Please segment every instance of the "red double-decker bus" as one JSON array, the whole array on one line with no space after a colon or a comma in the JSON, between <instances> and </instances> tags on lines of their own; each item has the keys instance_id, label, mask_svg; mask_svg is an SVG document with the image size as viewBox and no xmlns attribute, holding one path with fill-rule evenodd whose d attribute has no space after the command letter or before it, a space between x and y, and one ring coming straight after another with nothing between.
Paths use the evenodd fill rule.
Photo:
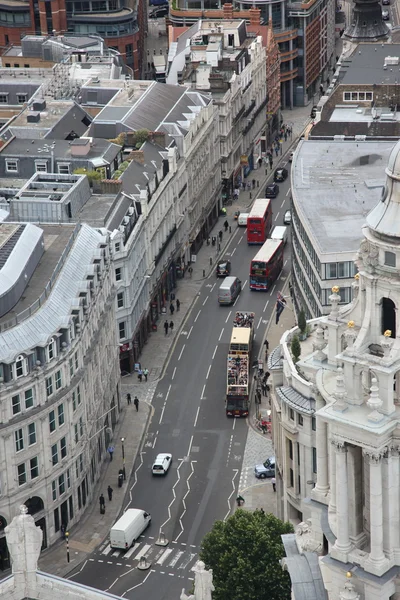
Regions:
<instances>
[{"instance_id":1,"label":"red double-decker bus","mask_svg":"<svg viewBox=\"0 0 400 600\"><path fill-rule=\"evenodd\" d=\"M251 262L250 269L250 290L266 291L269 290L272 284L277 278L282 270L283 266L283 257L284 245L282 240L276 240L268 239Z\"/></svg>"},{"instance_id":2,"label":"red double-decker bus","mask_svg":"<svg viewBox=\"0 0 400 600\"><path fill-rule=\"evenodd\" d=\"M260 198L255 201L247 220L247 240L248 244L263 244L267 239L272 227L272 205L270 199L264 199Z\"/></svg>"}]
</instances>

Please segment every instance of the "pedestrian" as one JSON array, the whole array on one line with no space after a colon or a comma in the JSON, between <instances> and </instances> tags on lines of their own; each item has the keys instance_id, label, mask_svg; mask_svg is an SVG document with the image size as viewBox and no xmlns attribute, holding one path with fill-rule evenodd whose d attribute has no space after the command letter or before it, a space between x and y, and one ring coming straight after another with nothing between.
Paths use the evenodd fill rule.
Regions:
<instances>
[{"instance_id":1,"label":"pedestrian","mask_svg":"<svg viewBox=\"0 0 400 600\"><path fill-rule=\"evenodd\" d=\"M210 236L208 236L207 239L206 244L207 242L207 246L209 246L211 242Z\"/></svg>"},{"instance_id":2,"label":"pedestrian","mask_svg":"<svg viewBox=\"0 0 400 600\"><path fill-rule=\"evenodd\" d=\"M240 495L238 495L236 500L237 504L238 508L239 507L245 502L244 498Z\"/></svg>"},{"instance_id":3,"label":"pedestrian","mask_svg":"<svg viewBox=\"0 0 400 600\"><path fill-rule=\"evenodd\" d=\"M146 383L148 380L148 376L149 372L147 368L146 367L143 371L143 375L144 375Z\"/></svg>"},{"instance_id":4,"label":"pedestrian","mask_svg":"<svg viewBox=\"0 0 400 600\"><path fill-rule=\"evenodd\" d=\"M192 277L193 269L191 266L188 268L188 270L190 278Z\"/></svg>"},{"instance_id":5,"label":"pedestrian","mask_svg":"<svg viewBox=\"0 0 400 600\"><path fill-rule=\"evenodd\" d=\"M266 338L264 342L265 350L267 350L268 352L269 348L269 343L267 339Z\"/></svg>"},{"instance_id":6,"label":"pedestrian","mask_svg":"<svg viewBox=\"0 0 400 600\"><path fill-rule=\"evenodd\" d=\"M110 463L113 459L114 448L113 446L109 446L107 452L108 450L108 452L110 456Z\"/></svg>"},{"instance_id":7,"label":"pedestrian","mask_svg":"<svg viewBox=\"0 0 400 600\"><path fill-rule=\"evenodd\" d=\"M136 409L137 413L138 412L139 402L139 400L137 396L135 396L134 401L134 405Z\"/></svg>"},{"instance_id":8,"label":"pedestrian","mask_svg":"<svg viewBox=\"0 0 400 600\"><path fill-rule=\"evenodd\" d=\"M272 168L273 164L273 162L272 155L269 159L270 168Z\"/></svg>"},{"instance_id":9,"label":"pedestrian","mask_svg":"<svg viewBox=\"0 0 400 600\"><path fill-rule=\"evenodd\" d=\"M256 185L256 180L254 179L252 179L252 189L255 189Z\"/></svg>"},{"instance_id":10,"label":"pedestrian","mask_svg":"<svg viewBox=\"0 0 400 600\"><path fill-rule=\"evenodd\" d=\"M112 500L113 492L113 488L109 485L107 489L108 494L108 498L111 503Z\"/></svg>"},{"instance_id":11,"label":"pedestrian","mask_svg":"<svg viewBox=\"0 0 400 600\"><path fill-rule=\"evenodd\" d=\"M176 308L179 313L180 307L180 303L179 299L176 299Z\"/></svg>"},{"instance_id":12,"label":"pedestrian","mask_svg":"<svg viewBox=\"0 0 400 600\"><path fill-rule=\"evenodd\" d=\"M272 485L274 493L275 491L276 493L276 479L274 476L271 480Z\"/></svg>"},{"instance_id":13,"label":"pedestrian","mask_svg":"<svg viewBox=\"0 0 400 600\"><path fill-rule=\"evenodd\" d=\"M229 224L227 220L224 222L224 227L226 232L227 231L229 227Z\"/></svg>"},{"instance_id":14,"label":"pedestrian","mask_svg":"<svg viewBox=\"0 0 400 600\"><path fill-rule=\"evenodd\" d=\"M258 163L258 164L259 169L262 165L262 157L260 156L257 161Z\"/></svg>"},{"instance_id":15,"label":"pedestrian","mask_svg":"<svg viewBox=\"0 0 400 600\"><path fill-rule=\"evenodd\" d=\"M61 531L62 539L65 539L66 527L64 523L62 523L61 527Z\"/></svg>"},{"instance_id":16,"label":"pedestrian","mask_svg":"<svg viewBox=\"0 0 400 600\"><path fill-rule=\"evenodd\" d=\"M171 320L169 324L169 327L172 333L174 326L174 324L172 320Z\"/></svg>"},{"instance_id":17,"label":"pedestrian","mask_svg":"<svg viewBox=\"0 0 400 600\"><path fill-rule=\"evenodd\" d=\"M287 133L285 130L284 135L284 139L286 143L287 140Z\"/></svg>"},{"instance_id":18,"label":"pedestrian","mask_svg":"<svg viewBox=\"0 0 400 600\"><path fill-rule=\"evenodd\" d=\"M221 229L218 234L220 242L221 240L222 242L223 234L222 230Z\"/></svg>"},{"instance_id":19,"label":"pedestrian","mask_svg":"<svg viewBox=\"0 0 400 600\"><path fill-rule=\"evenodd\" d=\"M105 500L103 494L101 494L99 498L100 509L100 513L103 514L105 513Z\"/></svg>"},{"instance_id":20,"label":"pedestrian","mask_svg":"<svg viewBox=\"0 0 400 600\"><path fill-rule=\"evenodd\" d=\"M167 319L164 324L165 335L169 334L168 333L168 331L169 325Z\"/></svg>"},{"instance_id":21,"label":"pedestrian","mask_svg":"<svg viewBox=\"0 0 400 600\"><path fill-rule=\"evenodd\" d=\"M175 308L172 302L170 304L170 314L173 315L174 313Z\"/></svg>"},{"instance_id":22,"label":"pedestrian","mask_svg":"<svg viewBox=\"0 0 400 600\"><path fill-rule=\"evenodd\" d=\"M142 369L139 369L138 372L138 379L140 382L141 384L142 382L143 373Z\"/></svg>"}]
</instances>

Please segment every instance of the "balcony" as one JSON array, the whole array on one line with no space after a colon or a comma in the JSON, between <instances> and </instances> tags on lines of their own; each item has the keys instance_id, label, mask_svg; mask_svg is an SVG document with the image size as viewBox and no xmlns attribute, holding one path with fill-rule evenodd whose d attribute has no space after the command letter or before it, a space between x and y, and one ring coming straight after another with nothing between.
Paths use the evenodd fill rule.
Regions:
<instances>
[{"instance_id":1,"label":"balcony","mask_svg":"<svg viewBox=\"0 0 400 600\"><path fill-rule=\"evenodd\" d=\"M281 84L283 82L284 82L292 80L296 78L298 71L298 69L296 68L289 71L287 71L281 72L280 77Z\"/></svg>"},{"instance_id":2,"label":"balcony","mask_svg":"<svg viewBox=\"0 0 400 600\"><path fill-rule=\"evenodd\" d=\"M298 34L298 30L296 29L285 29L283 30L274 32L274 36L278 44L281 43L296 39Z\"/></svg>"},{"instance_id":3,"label":"balcony","mask_svg":"<svg viewBox=\"0 0 400 600\"><path fill-rule=\"evenodd\" d=\"M295 59L298 55L298 50L297 48L290 51L280 53L281 63L284 62L286 62Z\"/></svg>"},{"instance_id":4,"label":"balcony","mask_svg":"<svg viewBox=\"0 0 400 600\"><path fill-rule=\"evenodd\" d=\"M252 112L256 105L256 101L257 100L253 99L249 106L246 110L243 115L244 119L246 117Z\"/></svg>"}]
</instances>

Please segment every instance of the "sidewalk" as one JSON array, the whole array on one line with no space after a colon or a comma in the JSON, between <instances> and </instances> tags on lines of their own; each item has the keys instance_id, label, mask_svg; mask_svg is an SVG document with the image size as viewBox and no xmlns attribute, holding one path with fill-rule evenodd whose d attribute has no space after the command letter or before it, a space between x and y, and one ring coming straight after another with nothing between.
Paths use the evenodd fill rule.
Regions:
<instances>
[{"instance_id":1,"label":"sidewalk","mask_svg":"<svg viewBox=\"0 0 400 600\"><path fill-rule=\"evenodd\" d=\"M222 256L237 226L234 216L235 211L248 209L261 189L271 177L280 159L288 153L296 138L296 132L305 128L304 112L290 111L290 119L293 129L293 140L289 139L282 144L282 155L274 159L273 169L268 168L265 176L265 165L251 172L249 179L256 179L256 190L241 192L238 200L227 208L227 216L220 217L209 236L217 236L219 230L224 229L222 224L227 219L231 227L231 234L224 232L220 252L217 254L215 247L204 244L197 254L196 262L191 265L193 269L192 278L188 273L176 283L175 298L180 300L180 311L175 310L174 315L166 314L165 318L174 322L174 330L166 335L163 328L164 318L160 319L157 331L151 333L140 357L141 366L149 370L148 382L139 382L136 373L121 379L122 409L113 437L114 457L113 462L105 461L101 480L96 484L93 494L92 504L78 524L69 531L70 562L68 564L66 542L62 540L44 552L39 561L39 568L46 572L60 576L64 576L73 570L89 556L91 552L107 538L111 527L125 505L126 483L119 489L117 483L119 470L122 466L122 453L121 438L125 439L124 446L126 465L126 476L128 481L143 440L151 413L151 403L156 387L179 335L185 328L185 321L206 277L214 270L217 260ZM127 407L125 396L129 392L133 398L137 394L140 404L137 414L133 403ZM102 492L106 500L106 515L100 515L98 498ZM285 318L290 311L284 310L278 329L283 332L285 328ZM114 491L112 502L108 502L107 489L109 483ZM269 334L270 348L275 346Z\"/></svg>"}]
</instances>

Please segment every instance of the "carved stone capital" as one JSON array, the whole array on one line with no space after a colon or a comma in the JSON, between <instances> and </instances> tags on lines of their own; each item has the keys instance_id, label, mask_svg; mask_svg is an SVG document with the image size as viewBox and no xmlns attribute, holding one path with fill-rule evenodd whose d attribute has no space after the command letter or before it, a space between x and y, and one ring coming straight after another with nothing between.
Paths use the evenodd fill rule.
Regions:
<instances>
[{"instance_id":1,"label":"carved stone capital","mask_svg":"<svg viewBox=\"0 0 400 600\"><path fill-rule=\"evenodd\" d=\"M331 443L337 453L343 453L347 452L347 446L345 442L341 440L338 440L333 438L332 440L331 438Z\"/></svg>"},{"instance_id":2,"label":"carved stone capital","mask_svg":"<svg viewBox=\"0 0 400 600\"><path fill-rule=\"evenodd\" d=\"M379 464L388 451L388 448L384 447L386 448L378 449L373 449L369 450L369 449L364 450L364 455L368 457L370 464Z\"/></svg>"}]
</instances>

